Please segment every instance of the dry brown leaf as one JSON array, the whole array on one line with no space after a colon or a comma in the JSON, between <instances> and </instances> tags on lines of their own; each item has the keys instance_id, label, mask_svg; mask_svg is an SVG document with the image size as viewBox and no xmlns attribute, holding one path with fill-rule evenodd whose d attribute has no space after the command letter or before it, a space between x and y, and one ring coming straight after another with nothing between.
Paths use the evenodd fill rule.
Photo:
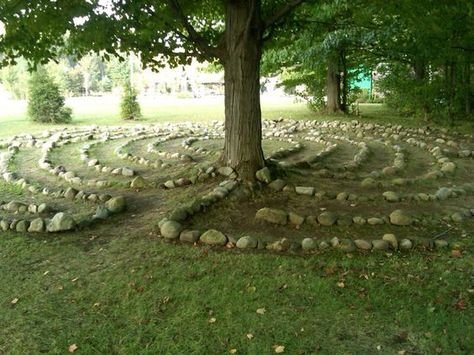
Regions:
<instances>
[{"instance_id":1,"label":"dry brown leaf","mask_svg":"<svg viewBox=\"0 0 474 355\"><path fill-rule=\"evenodd\" d=\"M274 352L277 353L283 353L285 350L285 346L280 345L276 345L272 348L274 348Z\"/></svg>"},{"instance_id":2,"label":"dry brown leaf","mask_svg":"<svg viewBox=\"0 0 474 355\"><path fill-rule=\"evenodd\" d=\"M75 344L71 344L68 348L68 351L71 353L75 352L78 348L79 347Z\"/></svg>"}]
</instances>

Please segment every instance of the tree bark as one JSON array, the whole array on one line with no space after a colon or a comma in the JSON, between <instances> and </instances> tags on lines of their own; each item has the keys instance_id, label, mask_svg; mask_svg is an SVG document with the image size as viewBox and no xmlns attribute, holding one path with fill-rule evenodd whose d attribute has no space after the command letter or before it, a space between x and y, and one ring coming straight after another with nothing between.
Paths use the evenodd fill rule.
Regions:
<instances>
[{"instance_id":1,"label":"tree bark","mask_svg":"<svg viewBox=\"0 0 474 355\"><path fill-rule=\"evenodd\" d=\"M263 23L261 17L261 0L230 0L225 2L226 29L225 34L226 38L226 53L224 58L225 84L225 140L224 149L221 159L221 163L234 169L243 180L254 180L256 171L262 168L265 163L261 145L262 139L260 96L260 62L262 54L262 47Z\"/></svg>"},{"instance_id":2,"label":"tree bark","mask_svg":"<svg viewBox=\"0 0 474 355\"><path fill-rule=\"evenodd\" d=\"M349 90L348 71L346 57L345 50L341 50L340 54L342 69L342 77L341 81L342 81L341 103L341 108L343 112L347 113L349 108L348 109L348 104L347 102Z\"/></svg>"},{"instance_id":3,"label":"tree bark","mask_svg":"<svg viewBox=\"0 0 474 355\"><path fill-rule=\"evenodd\" d=\"M339 65L337 58L331 57L328 62L327 70L326 83L326 92L327 98L326 109L329 114L336 113L341 111L340 98L340 84Z\"/></svg>"}]
</instances>

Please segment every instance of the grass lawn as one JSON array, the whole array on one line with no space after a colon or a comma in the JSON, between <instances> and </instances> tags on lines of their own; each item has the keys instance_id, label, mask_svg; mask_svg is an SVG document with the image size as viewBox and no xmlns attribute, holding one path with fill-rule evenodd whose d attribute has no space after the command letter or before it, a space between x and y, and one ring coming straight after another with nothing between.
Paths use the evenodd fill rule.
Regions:
<instances>
[{"instance_id":1,"label":"grass lawn","mask_svg":"<svg viewBox=\"0 0 474 355\"><path fill-rule=\"evenodd\" d=\"M473 243L474 223L472 219L450 231L463 245L462 251L420 251L388 253L382 252L347 254L331 251L308 255L244 252L167 243L157 237L154 226L137 226L132 219L142 217L129 214L111 219L92 229L74 233L39 236L0 232L0 354L63 354L77 347L76 354L270 354L282 351L289 354L474 354L474 268ZM169 121L223 119L223 107L220 101L180 101L146 100L142 105L145 123ZM115 100L76 100L70 102L76 113L74 125L120 125ZM0 110L0 137L42 130L45 126L31 124L25 119L24 105ZM265 118L289 117L307 119L314 117L304 104L285 100L276 101L263 98L263 114ZM366 105L362 107L363 118L375 122L418 124L414 121L397 117L377 105ZM0 183L0 191L9 196L22 194ZM156 210L148 212L148 219L155 219Z\"/></svg>"}]
</instances>

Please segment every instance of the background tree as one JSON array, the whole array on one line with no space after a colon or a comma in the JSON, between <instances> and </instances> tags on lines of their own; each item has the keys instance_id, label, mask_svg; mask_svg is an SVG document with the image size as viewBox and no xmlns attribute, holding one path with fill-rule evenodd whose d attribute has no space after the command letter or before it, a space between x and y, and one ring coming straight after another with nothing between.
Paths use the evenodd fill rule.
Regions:
<instances>
[{"instance_id":1,"label":"background tree","mask_svg":"<svg viewBox=\"0 0 474 355\"><path fill-rule=\"evenodd\" d=\"M132 52L140 53L144 64L157 67L166 63L175 64L186 64L194 57L199 60L218 61L223 64L225 72L225 142L221 162L237 170L243 179L254 179L255 171L265 165L261 145L261 118L259 81L260 77L260 61L264 45L300 5L310 0L274 1L250 0L204 0L194 1L184 0L116 2L106 3L75 0L67 3L44 1L26 2L16 1L4 1L0 7L0 21L5 23L6 35L0 37L0 52L5 53L7 59L22 56L40 62L57 56L56 46L65 45L62 35L68 33L68 44L73 54L83 55L90 50L112 54Z\"/></svg>"},{"instance_id":2,"label":"background tree","mask_svg":"<svg viewBox=\"0 0 474 355\"><path fill-rule=\"evenodd\" d=\"M136 120L141 118L141 111L139 103L137 99L137 92L135 88L131 85L130 81L127 81L124 86L120 106L121 118L125 120Z\"/></svg>"},{"instance_id":3,"label":"background tree","mask_svg":"<svg viewBox=\"0 0 474 355\"><path fill-rule=\"evenodd\" d=\"M59 88L44 68L40 67L36 72L32 74L29 84L28 104L27 111L30 119L36 122L47 123L67 123L71 121L72 117L72 110L64 105L64 98L60 93Z\"/></svg>"}]
</instances>

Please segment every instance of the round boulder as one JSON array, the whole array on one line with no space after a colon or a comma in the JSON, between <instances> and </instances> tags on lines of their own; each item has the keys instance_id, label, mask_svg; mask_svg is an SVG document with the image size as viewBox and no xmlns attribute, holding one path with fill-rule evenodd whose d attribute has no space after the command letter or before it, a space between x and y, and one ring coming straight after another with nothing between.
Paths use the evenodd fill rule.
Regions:
<instances>
[{"instance_id":1,"label":"round boulder","mask_svg":"<svg viewBox=\"0 0 474 355\"><path fill-rule=\"evenodd\" d=\"M180 234L183 229L182 225L181 224L177 222L172 220L168 220L162 224L160 228L160 232L163 237L167 239L177 239L180 235Z\"/></svg>"},{"instance_id":2,"label":"round boulder","mask_svg":"<svg viewBox=\"0 0 474 355\"><path fill-rule=\"evenodd\" d=\"M203 243L209 245L215 245L222 246L226 244L227 244L227 238L222 232L215 230L212 229L205 232L205 233L201 235L200 240Z\"/></svg>"}]
</instances>

